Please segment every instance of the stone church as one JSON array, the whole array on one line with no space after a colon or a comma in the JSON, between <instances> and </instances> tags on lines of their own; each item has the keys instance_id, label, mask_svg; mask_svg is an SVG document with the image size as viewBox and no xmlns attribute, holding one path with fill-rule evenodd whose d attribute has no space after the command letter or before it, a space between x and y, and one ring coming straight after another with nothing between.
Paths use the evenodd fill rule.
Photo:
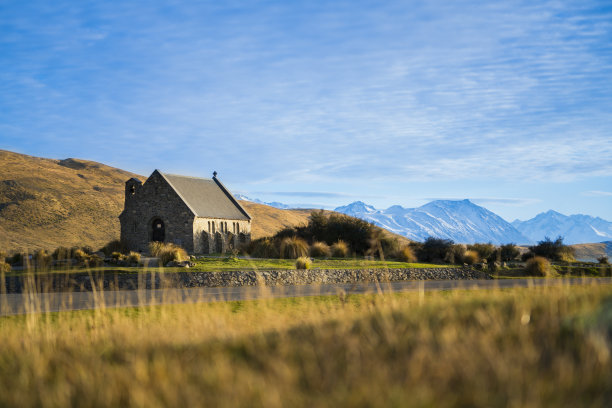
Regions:
<instances>
[{"instance_id":1,"label":"stone church","mask_svg":"<svg viewBox=\"0 0 612 408\"><path fill-rule=\"evenodd\" d=\"M216 178L216 171L211 179L165 174L156 169L144 183L134 177L125 183L125 203L124 210L119 216L121 227L121 240L125 242L132 251L147 252L149 243L154 241L174 243L183 247L188 253L197 254L222 253L249 243L251 238L251 217L221 182Z\"/></svg>"}]
</instances>

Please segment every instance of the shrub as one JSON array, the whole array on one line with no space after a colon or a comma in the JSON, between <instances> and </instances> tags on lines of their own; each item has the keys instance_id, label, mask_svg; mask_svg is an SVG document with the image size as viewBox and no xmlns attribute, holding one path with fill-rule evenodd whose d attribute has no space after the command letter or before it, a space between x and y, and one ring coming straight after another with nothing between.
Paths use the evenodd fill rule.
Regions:
<instances>
[{"instance_id":1,"label":"shrub","mask_svg":"<svg viewBox=\"0 0 612 408\"><path fill-rule=\"evenodd\" d=\"M605 255L598 258L597 259L599 264L606 265L610 264L609 263L609 261L608 256Z\"/></svg>"},{"instance_id":2,"label":"shrub","mask_svg":"<svg viewBox=\"0 0 612 408\"><path fill-rule=\"evenodd\" d=\"M104 266L104 260L99 256L95 254L92 254L88 259L86 262L86 265L92 267Z\"/></svg>"},{"instance_id":3,"label":"shrub","mask_svg":"<svg viewBox=\"0 0 612 408\"><path fill-rule=\"evenodd\" d=\"M418 253L418 259L425 262L442 262L446 258L448 253L451 249L454 244L452 240L430 237L428 237L422 245Z\"/></svg>"},{"instance_id":4,"label":"shrub","mask_svg":"<svg viewBox=\"0 0 612 408\"><path fill-rule=\"evenodd\" d=\"M177 262L182 262L188 259L188 255L185 250L176 244L170 243L153 242L149 244L149 249L152 255L159 258L161 264L164 265L172 261Z\"/></svg>"},{"instance_id":5,"label":"shrub","mask_svg":"<svg viewBox=\"0 0 612 408\"><path fill-rule=\"evenodd\" d=\"M108 242L105 246L100 249L106 256L110 256L113 252L119 252L123 254L125 254L129 253L129 249L125 243L119 240L115 240Z\"/></svg>"},{"instance_id":6,"label":"shrub","mask_svg":"<svg viewBox=\"0 0 612 408\"><path fill-rule=\"evenodd\" d=\"M138 265L140 261L141 257L141 254L137 252L131 251L127 256L127 262L130 264L134 264Z\"/></svg>"},{"instance_id":7,"label":"shrub","mask_svg":"<svg viewBox=\"0 0 612 408\"><path fill-rule=\"evenodd\" d=\"M279 251L275 242L271 239L266 237L267 238L262 238L252 241L248 249L249 254L254 257L259 258L279 258Z\"/></svg>"},{"instance_id":8,"label":"shrub","mask_svg":"<svg viewBox=\"0 0 612 408\"><path fill-rule=\"evenodd\" d=\"M468 250L476 251L480 259L485 259L489 260L496 250L495 246L491 243L485 243L487 244L480 243L477 243L466 246Z\"/></svg>"},{"instance_id":9,"label":"shrub","mask_svg":"<svg viewBox=\"0 0 612 408\"><path fill-rule=\"evenodd\" d=\"M416 257L413 252L411 247L407 246L402 248L397 252L397 259L403 262L412 263L416 261Z\"/></svg>"},{"instance_id":10,"label":"shrub","mask_svg":"<svg viewBox=\"0 0 612 408\"><path fill-rule=\"evenodd\" d=\"M333 257L340 258L346 258L349 254L349 247L347 243L341 240L339 240L331 246L331 252Z\"/></svg>"},{"instance_id":11,"label":"shrub","mask_svg":"<svg viewBox=\"0 0 612 408\"><path fill-rule=\"evenodd\" d=\"M532 253L536 256L544 257L551 260L567 262L571 262L575 261L573 248L570 247L563 244L563 237L559 236L554 242L548 237L541 241L539 241L537 245L529 247L531 253Z\"/></svg>"},{"instance_id":12,"label":"shrub","mask_svg":"<svg viewBox=\"0 0 612 408\"><path fill-rule=\"evenodd\" d=\"M300 257L304 257L308 255L308 245L303 239L295 237L290 237L282 240L280 248L280 257L290 259L296 259Z\"/></svg>"},{"instance_id":13,"label":"shrub","mask_svg":"<svg viewBox=\"0 0 612 408\"><path fill-rule=\"evenodd\" d=\"M0 260L0 273L8 273L12 270L11 265L5 262Z\"/></svg>"},{"instance_id":14,"label":"shrub","mask_svg":"<svg viewBox=\"0 0 612 408\"><path fill-rule=\"evenodd\" d=\"M473 250L467 250L464 255L463 258L463 263L467 264L468 265L472 265L478 263L479 259L479 256L477 252Z\"/></svg>"},{"instance_id":15,"label":"shrub","mask_svg":"<svg viewBox=\"0 0 612 408\"><path fill-rule=\"evenodd\" d=\"M466 249L465 245L457 244L453 244L447 251L445 256L444 261L451 264L456 264L463 263L463 260Z\"/></svg>"},{"instance_id":16,"label":"shrub","mask_svg":"<svg viewBox=\"0 0 612 408\"><path fill-rule=\"evenodd\" d=\"M526 269L529 275L536 276L547 277L551 275L551 269L549 261L545 258L540 256L535 256L527 261Z\"/></svg>"},{"instance_id":17,"label":"shrub","mask_svg":"<svg viewBox=\"0 0 612 408\"><path fill-rule=\"evenodd\" d=\"M518 258L520 254L520 251L514 243L510 243L508 244L502 245L500 248L500 257L502 261L507 262L512 261Z\"/></svg>"},{"instance_id":18,"label":"shrub","mask_svg":"<svg viewBox=\"0 0 612 408\"><path fill-rule=\"evenodd\" d=\"M23 263L23 261L26 256L20 252L16 252L11 256L6 259L7 263L8 263L15 266L24 264Z\"/></svg>"},{"instance_id":19,"label":"shrub","mask_svg":"<svg viewBox=\"0 0 612 408\"><path fill-rule=\"evenodd\" d=\"M303 257L301 257L297 258L296 263L296 269L310 269L311 267L312 262L311 262L310 258L301 256Z\"/></svg>"},{"instance_id":20,"label":"shrub","mask_svg":"<svg viewBox=\"0 0 612 408\"><path fill-rule=\"evenodd\" d=\"M127 257L120 252L113 252L111 255L111 257L112 259L118 261L127 259L125 258Z\"/></svg>"},{"instance_id":21,"label":"shrub","mask_svg":"<svg viewBox=\"0 0 612 408\"><path fill-rule=\"evenodd\" d=\"M331 250L329 246L325 243L323 242L315 242L311 245L310 250L310 256L316 258L327 258L331 256Z\"/></svg>"},{"instance_id":22,"label":"shrub","mask_svg":"<svg viewBox=\"0 0 612 408\"><path fill-rule=\"evenodd\" d=\"M80 262L84 262L88 260L89 258L89 254L84 251L84 250L80 248L76 248L73 252L73 256L76 260Z\"/></svg>"}]
</instances>

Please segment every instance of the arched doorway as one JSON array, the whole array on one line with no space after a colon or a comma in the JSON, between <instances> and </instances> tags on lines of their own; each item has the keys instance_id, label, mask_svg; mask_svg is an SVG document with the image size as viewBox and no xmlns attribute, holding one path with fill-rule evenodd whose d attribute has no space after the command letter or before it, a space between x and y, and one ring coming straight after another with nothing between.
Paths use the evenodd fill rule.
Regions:
<instances>
[{"instance_id":1,"label":"arched doorway","mask_svg":"<svg viewBox=\"0 0 612 408\"><path fill-rule=\"evenodd\" d=\"M157 218L155 218L152 222L152 232L151 241L165 242L165 227L164 223L161 219Z\"/></svg>"}]
</instances>

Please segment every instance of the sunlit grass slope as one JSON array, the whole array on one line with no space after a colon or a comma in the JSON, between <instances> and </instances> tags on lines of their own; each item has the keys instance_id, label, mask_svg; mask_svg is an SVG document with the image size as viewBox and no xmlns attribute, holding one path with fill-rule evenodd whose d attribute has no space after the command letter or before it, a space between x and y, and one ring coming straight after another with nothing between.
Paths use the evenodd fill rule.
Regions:
<instances>
[{"instance_id":1,"label":"sunlit grass slope","mask_svg":"<svg viewBox=\"0 0 612 408\"><path fill-rule=\"evenodd\" d=\"M170 306L135 309L118 309L0 318L0 406L261 406L272 407L299 406L607 406L612 390L611 336L612 332L612 286L580 286L494 291L466 291L392 295L345 296Z\"/></svg>"}]
</instances>

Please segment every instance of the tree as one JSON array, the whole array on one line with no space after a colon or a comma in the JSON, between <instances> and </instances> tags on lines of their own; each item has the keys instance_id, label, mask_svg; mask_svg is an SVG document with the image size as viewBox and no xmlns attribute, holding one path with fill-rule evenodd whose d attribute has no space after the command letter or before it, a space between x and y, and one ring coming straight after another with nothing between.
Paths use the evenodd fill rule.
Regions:
<instances>
[{"instance_id":1,"label":"tree","mask_svg":"<svg viewBox=\"0 0 612 408\"><path fill-rule=\"evenodd\" d=\"M559 236L554 242L548 237L541 241L539 241L537 245L529 247L530 252L537 256L544 257L550 260L559 261L574 261L574 249L563 244L563 237Z\"/></svg>"},{"instance_id":2,"label":"tree","mask_svg":"<svg viewBox=\"0 0 612 408\"><path fill-rule=\"evenodd\" d=\"M500 248L500 252L501 260L505 262L512 261L516 259L520 255L520 251L517 246L513 243L509 243L509 244L502 245Z\"/></svg>"}]
</instances>

